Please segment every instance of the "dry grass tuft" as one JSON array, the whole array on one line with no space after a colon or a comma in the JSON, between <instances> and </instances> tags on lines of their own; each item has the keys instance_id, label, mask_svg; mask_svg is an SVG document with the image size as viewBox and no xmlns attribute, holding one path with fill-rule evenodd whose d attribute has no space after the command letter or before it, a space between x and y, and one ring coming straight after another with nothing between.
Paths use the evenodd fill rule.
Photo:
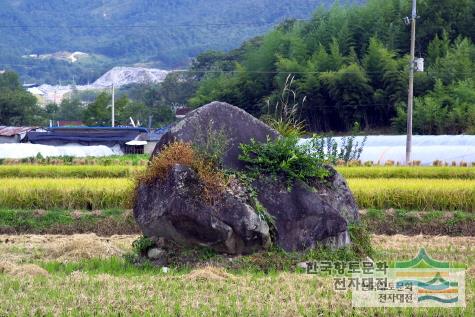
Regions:
<instances>
[{"instance_id":1,"label":"dry grass tuft","mask_svg":"<svg viewBox=\"0 0 475 317\"><path fill-rule=\"evenodd\" d=\"M196 155L190 143L178 142L174 142L164 147L159 154L152 159L148 168L139 178L142 181L149 184L153 183L156 179L165 180L168 172L174 165L179 164L188 166L192 166L196 159Z\"/></svg>"},{"instance_id":2,"label":"dry grass tuft","mask_svg":"<svg viewBox=\"0 0 475 317\"><path fill-rule=\"evenodd\" d=\"M186 277L187 280L196 281L221 281L230 279L234 279L234 275L227 273L224 269L211 266L207 266L203 268L196 269L189 273Z\"/></svg>"},{"instance_id":3,"label":"dry grass tuft","mask_svg":"<svg viewBox=\"0 0 475 317\"><path fill-rule=\"evenodd\" d=\"M203 194L203 198L211 204L224 192L226 185L226 180L224 174L215 167L212 162L208 162L198 155L190 143L179 142L175 142L168 145L156 156L152 160L147 170L138 177L138 183L145 182L143 183L150 184L157 180L165 180L170 169L177 164L188 166L195 170L204 185Z\"/></svg>"},{"instance_id":4,"label":"dry grass tuft","mask_svg":"<svg viewBox=\"0 0 475 317\"><path fill-rule=\"evenodd\" d=\"M40 267L36 265L32 264L17 265L8 261L0 261L0 273L8 274L14 276L22 277L31 276L46 276L50 274L47 271Z\"/></svg>"},{"instance_id":5,"label":"dry grass tuft","mask_svg":"<svg viewBox=\"0 0 475 317\"><path fill-rule=\"evenodd\" d=\"M34 218L35 217L42 217L46 215L47 211L43 209L37 209L35 210L34 210L32 214Z\"/></svg>"},{"instance_id":6,"label":"dry grass tuft","mask_svg":"<svg viewBox=\"0 0 475 317\"><path fill-rule=\"evenodd\" d=\"M121 255L123 253L116 247L99 239L95 234L89 234L87 235L72 235L70 239L63 239L53 243L49 246L51 254L60 261L100 258L107 258L113 256Z\"/></svg>"},{"instance_id":7,"label":"dry grass tuft","mask_svg":"<svg viewBox=\"0 0 475 317\"><path fill-rule=\"evenodd\" d=\"M11 262L5 260L1 260L3 261L0 261L0 273L8 273L15 269L17 266L17 265Z\"/></svg>"},{"instance_id":8,"label":"dry grass tuft","mask_svg":"<svg viewBox=\"0 0 475 317\"><path fill-rule=\"evenodd\" d=\"M21 265L16 267L10 274L16 276L21 276L19 277L28 276L46 276L50 274L44 269L36 265L32 264L24 264L26 265Z\"/></svg>"}]
</instances>

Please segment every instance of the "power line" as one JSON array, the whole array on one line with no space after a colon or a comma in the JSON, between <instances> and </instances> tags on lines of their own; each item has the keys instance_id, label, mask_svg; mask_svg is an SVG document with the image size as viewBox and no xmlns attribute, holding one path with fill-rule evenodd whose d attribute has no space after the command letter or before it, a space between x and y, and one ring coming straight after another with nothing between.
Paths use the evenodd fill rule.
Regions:
<instances>
[{"instance_id":1,"label":"power line","mask_svg":"<svg viewBox=\"0 0 475 317\"><path fill-rule=\"evenodd\" d=\"M289 17L277 21L257 22L238 22L228 23L230 22L222 23L215 23L193 24L168 24L146 25L0 25L0 28L8 29L9 28L13 29L18 28L36 28L59 29L88 29L107 28L112 29L135 28L154 28L183 27L187 28L196 27L215 27L243 25L255 26L264 25L277 25L280 23L287 21L304 22L308 22L313 20L309 19L297 19Z\"/></svg>"},{"instance_id":2,"label":"power line","mask_svg":"<svg viewBox=\"0 0 475 317\"><path fill-rule=\"evenodd\" d=\"M247 73L252 74L276 74L274 75L282 74L286 75L293 74L319 74L336 73L342 70L331 71L333 70L327 71L259 71L247 70L243 71L237 70L167 70L171 73L175 73L210 74L243 74ZM46 66L44 65L38 65L16 64L4 64L1 68L7 69L10 67L22 67L31 69ZM364 71L365 74L403 74L407 72L407 70L402 70L398 71ZM475 71L451 71L450 74L475 74ZM418 72L420 73L424 73L428 75L434 75L438 72L430 71ZM347 71L343 74L360 74L360 72L349 72ZM83 68L86 69L96 69L92 66L89 68Z\"/></svg>"}]
</instances>

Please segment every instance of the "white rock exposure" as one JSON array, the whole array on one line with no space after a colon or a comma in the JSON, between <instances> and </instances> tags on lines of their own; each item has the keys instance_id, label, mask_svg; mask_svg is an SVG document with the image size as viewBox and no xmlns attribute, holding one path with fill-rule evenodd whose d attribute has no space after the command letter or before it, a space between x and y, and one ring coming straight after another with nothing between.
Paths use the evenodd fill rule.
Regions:
<instances>
[{"instance_id":1,"label":"white rock exposure","mask_svg":"<svg viewBox=\"0 0 475 317\"><path fill-rule=\"evenodd\" d=\"M93 90L99 90L110 89L113 83L116 88L135 83L159 83L164 81L169 71L151 68L129 67L114 67L99 78L93 83L89 85L79 85L75 86L71 85L55 86L44 84L38 87L29 88L28 91L33 94L42 98L45 103L51 102L55 103L59 103L63 100L64 96L71 92L75 87L78 91Z\"/></svg>"},{"instance_id":2,"label":"white rock exposure","mask_svg":"<svg viewBox=\"0 0 475 317\"><path fill-rule=\"evenodd\" d=\"M127 67L114 67L109 71L95 81L91 86L99 88L105 87L109 87L113 84L118 87L134 83L158 83L163 82L169 72L165 70L149 68Z\"/></svg>"}]
</instances>

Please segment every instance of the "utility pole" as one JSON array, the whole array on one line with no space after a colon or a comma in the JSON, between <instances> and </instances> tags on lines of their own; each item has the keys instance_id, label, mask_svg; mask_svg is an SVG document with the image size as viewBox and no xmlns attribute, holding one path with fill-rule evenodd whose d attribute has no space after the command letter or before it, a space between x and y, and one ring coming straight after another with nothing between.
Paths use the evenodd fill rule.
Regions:
<instances>
[{"instance_id":1,"label":"utility pole","mask_svg":"<svg viewBox=\"0 0 475 317\"><path fill-rule=\"evenodd\" d=\"M411 28L411 40L410 55L411 53L410 62L409 84L408 93L407 121L407 129L406 152L406 165L409 165L411 161L412 147L412 136L413 114L414 88L414 81L415 59L415 45L416 27L417 11L417 7L416 0L412 0L412 5Z\"/></svg>"},{"instance_id":2,"label":"utility pole","mask_svg":"<svg viewBox=\"0 0 475 317\"><path fill-rule=\"evenodd\" d=\"M115 127L115 87L113 82L112 85L112 127Z\"/></svg>"}]
</instances>

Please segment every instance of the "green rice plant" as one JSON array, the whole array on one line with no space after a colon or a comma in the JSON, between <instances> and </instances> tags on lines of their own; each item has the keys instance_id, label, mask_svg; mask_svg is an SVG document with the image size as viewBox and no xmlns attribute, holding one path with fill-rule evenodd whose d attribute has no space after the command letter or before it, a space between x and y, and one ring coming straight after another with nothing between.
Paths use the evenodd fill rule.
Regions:
<instances>
[{"instance_id":1,"label":"green rice plant","mask_svg":"<svg viewBox=\"0 0 475 317\"><path fill-rule=\"evenodd\" d=\"M127 207L133 184L132 179L120 178L100 178L86 179L64 178L60 179L48 178L3 178L0 190L0 208L35 209L50 209L54 208L77 209L94 209L117 208Z\"/></svg>"},{"instance_id":2,"label":"green rice plant","mask_svg":"<svg viewBox=\"0 0 475 317\"><path fill-rule=\"evenodd\" d=\"M108 166L94 165L73 166L69 165L0 165L0 178L7 177L24 177L47 178L62 178L66 177L79 178L114 178L131 177L140 171L144 170L144 166L130 166L112 165Z\"/></svg>"},{"instance_id":3,"label":"green rice plant","mask_svg":"<svg viewBox=\"0 0 475 317\"><path fill-rule=\"evenodd\" d=\"M150 157L150 154L128 154L126 155L117 155L102 157L95 157L75 158L71 156L47 157L45 158L40 156L18 159L0 159L0 165L19 165L28 164L51 165L122 165L130 165L134 166L139 165L146 165Z\"/></svg>"},{"instance_id":4,"label":"green rice plant","mask_svg":"<svg viewBox=\"0 0 475 317\"><path fill-rule=\"evenodd\" d=\"M391 179L375 178L376 179L350 178L348 181L350 188L354 195L360 208L377 208L381 209L390 208L414 210L442 210L449 211L460 210L470 212L475 211L475 181L471 180L451 179L399 179L395 178Z\"/></svg>"},{"instance_id":5,"label":"green rice plant","mask_svg":"<svg viewBox=\"0 0 475 317\"><path fill-rule=\"evenodd\" d=\"M52 209L56 208L71 209L89 209L128 208L133 192L133 180L128 178L5 178L1 179L2 185L0 189L0 208L23 209ZM439 210L452 211L456 210L471 212L475 211L475 180L465 179L448 179L384 178L349 178L348 182L360 208L376 208L381 209L390 208L414 210Z\"/></svg>"},{"instance_id":6,"label":"green rice plant","mask_svg":"<svg viewBox=\"0 0 475 317\"><path fill-rule=\"evenodd\" d=\"M417 166L413 167L401 166L376 166L352 167L340 166L336 168L344 177L349 178L419 178L442 179L450 179L454 178L459 179L475 179L475 168L463 167L433 167Z\"/></svg>"}]
</instances>

